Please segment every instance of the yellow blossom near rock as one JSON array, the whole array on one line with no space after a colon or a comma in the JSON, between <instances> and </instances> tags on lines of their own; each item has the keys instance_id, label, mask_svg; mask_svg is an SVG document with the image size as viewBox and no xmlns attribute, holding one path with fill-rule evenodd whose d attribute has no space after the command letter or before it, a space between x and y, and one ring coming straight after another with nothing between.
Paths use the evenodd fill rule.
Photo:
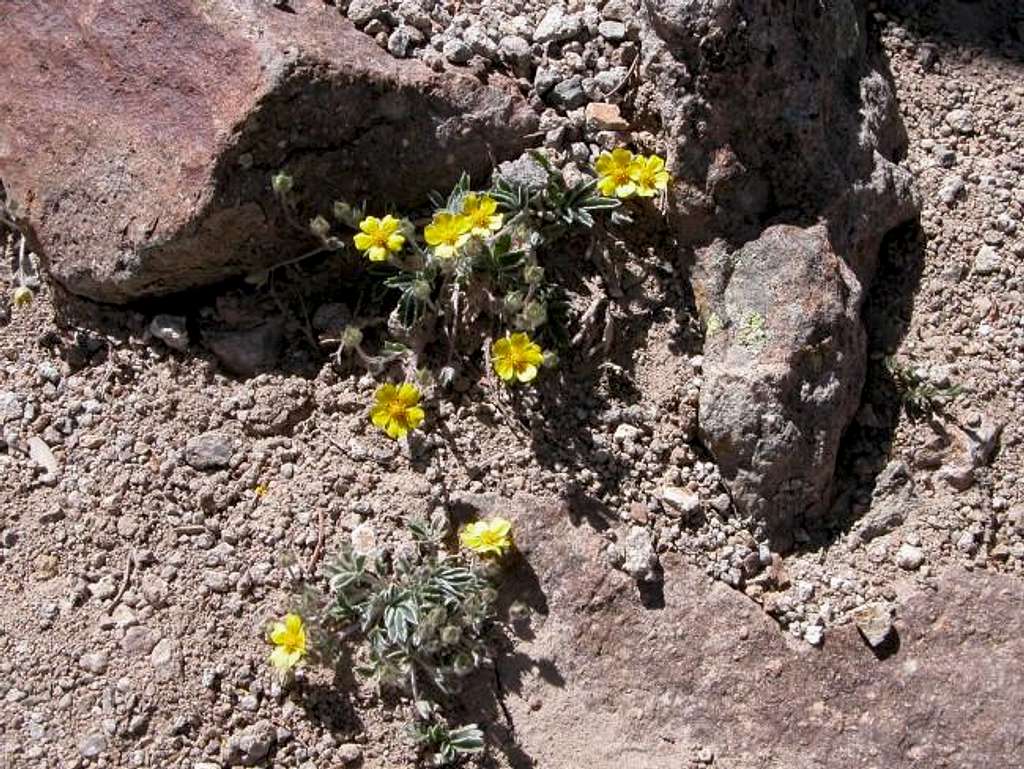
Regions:
<instances>
[{"instance_id":1,"label":"yellow blossom near rock","mask_svg":"<svg viewBox=\"0 0 1024 769\"><path fill-rule=\"evenodd\" d=\"M462 213L469 220L471 227L471 234L480 237L486 237L501 229L503 222L503 215L497 212L497 202L487 194L468 193L463 200Z\"/></svg>"},{"instance_id":2,"label":"yellow blossom near rock","mask_svg":"<svg viewBox=\"0 0 1024 769\"><path fill-rule=\"evenodd\" d=\"M519 332L496 340L492 346L491 353L494 369L498 376L507 382L516 379L521 382L529 382L535 378L539 367L543 361L543 353L539 345L532 341L526 333Z\"/></svg>"},{"instance_id":3,"label":"yellow blossom near rock","mask_svg":"<svg viewBox=\"0 0 1024 769\"><path fill-rule=\"evenodd\" d=\"M20 286L14 290L12 300L15 307L24 307L30 305L34 298L34 294L31 289L24 286Z\"/></svg>"},{"instance_id":4,"label":"yellow blossom near rock","mask_svg":"<svg viewBox=\"0 0 1024 769\"><path fill-rule=\"evenodd\" d=\"M631 166L630 175L636 186L636 195L643 197L652 197L658 192L666 189L671 176L665 169L664 159L655 154L648 156L637 156Z\"/></svg>"},{"instance_id":5,"label":"yellow blossom near rock","mask_svg":"<svg viewBox=\"0 0 1024 769\"><path fill-rule=\"evenodd\" d=\"M268 492L268 485L263 483L258 483L254 488L254 493L257 498L261 498L265 497Z\"/></svg>"},{"instance_id":6,"label":"yellow blossom near rock","mask_svg":"<svg viewBox=\"0 0 1024 769\"><path fill-rule=\"evenodd\" d=\"M431 223L426 226L424 232L424 239L433 249L435 254L440 258L452 258L469 239L473 225L466 216L447 212L436 212L433 217Z\"/></svg>"},{"instance_id":7,"label":"yellow blossom near rock","mask_svg":"<svg viewBox=\"0 0 1024 769\"><path fill-rule=\"evenodd\" d=\"M405 237L399 230L402 223L393 216L387 215L381 219L371 216L365 218L358 224L361 231L352 238L357 249L366 253L370 261L378 262L386 261L390 254L399 252L405 244Z\"/></svg>"},{"instance_id":8,"label":"yellow blossom near rock","mask_svg":"<svg viewBox=\"0 0 1024 769\"><path fill-rule=\"evenodd\" d=\"M594 167L598 175L598 188L602 195L609 197L628 198L636 193L637 188L633 173L634 154L627 149L619 147L611 152L604 152L597 158Z\"/></svg>"},{"instance_id":9,"label":"yellow blossom near rock","mask_svg":"<svg viewBox=\"0 0 1024 769\"><path fill-rule=\"evenodd\" d=\"M464 527L460 533L460 542L463 547L481 555L494 554L500 556L512 546L510 521L497 517L492 519L473 522Z\"/></svg>"},{"instance_id":10,"label":"yellow blossom near rock","mask_svg":"<svg viewBox=\"0 0 1024 769\"><path fill-rule=\"evenodd\" d=\"M400 385L390 384L380 385L375 394L375 403L370 412L370 417L373 424L383 430L393 439L404 437L408 432L417 428L423 421L425 417L424 409L419 406L420 392L416 386L410 383L404 383Z\"/></svg>"},{"instance_id":11,"label":"yellow blossom near rock","mask_svg":"<svg viewBox=\"0 0 1024 769\"><path fill-rule=\"evenodd\" d=\"M270 631L270 641L275 647L270 656L270 662L280 673L285 673L295 666L307 654L307 642L305 628L302 617L297 614L289 613L279 622L273 624Z\"/></svg>"}]
</instances>

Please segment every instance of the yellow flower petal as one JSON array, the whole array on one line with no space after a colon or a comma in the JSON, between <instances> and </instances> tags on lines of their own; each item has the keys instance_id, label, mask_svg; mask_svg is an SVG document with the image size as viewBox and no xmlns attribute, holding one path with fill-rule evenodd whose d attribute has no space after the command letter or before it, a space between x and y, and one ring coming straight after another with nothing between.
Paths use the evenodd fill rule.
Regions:
<instances>
[{"instance_id":1,"label":"yellow flower petal","mask_svg":"<svg viewBox=\"0 0 1024 769\"><path fill-rule=\"evenodd\" d=\"M404 235L397 233L393 233L387 237L387 249L393 252L401 250L404 245L405 241Z\"/></svg>"},{"instance_id":2,"label":"yellow flower petal","mask_svg":"<svg viewBox=\"0 0 1024 769\"><path fill-rule=\"evenodd\" d=\"M364 251L368 249L373 245L374 241L372 237L366 233L360 232L352 238L357 249Z\"/></svg>"},{"instance_id":3,"label":"yellow flower petal","mask_svg":"<svg viewBox=\"0 0 1024 769\"><path fill-rule=\"evenodd\" d=\"M533 365L528 365L521 368L517 373L517 377L519 381L524 383L532 381L536 376L538 372L537 366Z\"/></svg>"}]
</instances>

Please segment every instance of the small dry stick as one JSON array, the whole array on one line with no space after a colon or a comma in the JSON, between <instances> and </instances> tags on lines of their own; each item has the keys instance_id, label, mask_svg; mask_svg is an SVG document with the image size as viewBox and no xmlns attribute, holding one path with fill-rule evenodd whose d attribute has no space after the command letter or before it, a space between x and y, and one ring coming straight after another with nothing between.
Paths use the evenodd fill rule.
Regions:
<instances>
[{"instance_id":1,"label":"small dry stick","mask_svg":"<svg viewBox=\"0 0 1024 769\"><path fill-rule=\"evenodd\" d=\"M117 605L122 598L128 587L132 570L135 562L135 555L134 550L129 552L126 560L121 583L119 588L112 601L111 608Z\"/></svg>"},{"instance_id":2,"label":"small dry stick","mask_svg":"<svg viewBox=\"0 0 1024 769\"><path fill-rule=\"evenodd\" d=\"M322 556L325 534L324 514L322 505L318 509L318 535L317 542L312 555L307 565L307 571L312 573L314 568Z\"/></svg>"}]
</instances>

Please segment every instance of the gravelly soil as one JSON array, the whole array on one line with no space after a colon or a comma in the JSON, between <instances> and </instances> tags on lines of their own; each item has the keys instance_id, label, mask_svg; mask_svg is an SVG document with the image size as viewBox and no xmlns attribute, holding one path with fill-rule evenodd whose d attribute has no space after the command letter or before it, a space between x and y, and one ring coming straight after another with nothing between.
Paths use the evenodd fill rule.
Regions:
<instances>
[{"instance_id":1,"label":"gravelly soil","mask_svg":"<svg viewBox=\"0 0 1024 769\"><path fill-rule=\"evenodd\" d=\"M303 343L299 311L285 320L292 345L278 372L241 381L222 374L216 358L196 344L188 354L173 353L146 335L148 314L124 312L90 330L57 325L47 290L31 308L12 310L0 327L0 595L0 765L15 767L219 766L227 744L247 733L271 745L274 767L319 767L361 762L372 769L412 765L414 753L401 737L402 713L352 677L332 688L328 672L309 669L299 684L283 692L266 665L265 624L291 606L289 578L368 524L381 544L397 538L404 516L429 512L457 491L583 498L603 514L611 550L633 526L650 530L660 551L674 550L754 597L793 636L814 639L867 600L898 601L895 580L910 571L925 589L947 564L1019 574L1024 568L1024 497L1016 484L1022 463L1020 425L1024 351L1021 287L1024 246L1024 66L1011 49L980 48L907 29L890 20L883 28L924 204L920 224L893 234L887 245L881 278L868 311L877 365L843 457L844 472L831 529L806 532L796 553L781 558L762 552L753 575L737 579L734 572L760 547L752 527L734 517L714 467L693 440L701 357L687 298L662 254L635 253L624 268L615 353L607 364L580 354L530 392L511 398L487 376L466 377L451 395L431 403L428 434L404 449L370 428L365 409L375 382L355 370L337 370ZM896 408L892 381L879 362L884 352L939 389L960 385L964 391L932 418L912 420ZM276 298L234 289L175 308L195 320L237 310L277 312ZM185 447L191 438L216 432L230 455L222 467L198 469ZM685 520L657 501L667 485L687 489L701 498L701 514ZM28 450L33 435L51 448L60 470L50 475ZM589 300L585 282L573 294L581 309Z\"/></svg>"}]
</instances>

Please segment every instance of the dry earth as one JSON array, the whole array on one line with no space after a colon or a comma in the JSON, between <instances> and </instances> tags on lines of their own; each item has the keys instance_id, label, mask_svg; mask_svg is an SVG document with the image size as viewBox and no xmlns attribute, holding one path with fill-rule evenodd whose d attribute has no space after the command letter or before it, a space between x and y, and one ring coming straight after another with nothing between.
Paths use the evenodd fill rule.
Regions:
<instances>
[{"instance_id":1,"label":"dry earth","mask_svg":"<svg viewBox=\"0 0 1024 769\"><path fill-rule=\"evenodd\" d=\"M289 576L368 528L382 545L398 537L404 517L434 509L505 506L521 532L521 557L502 587L504 597L526 596L536 610L529 626L514 626L496 668L471 679L465 716L485 724L494 746L479 766L604 767L1024 766L1024 740L1015 723L1024 701L1019 669L1024 528L1020 411L1023 405L1024 73L1019 41L986 45L899 19L881 19L882 40L890 60L924 205L919 227L904 228L886 242L880 279L867 310L875 356L864 404L843 448L840 493L829 528L799 533L796 551L781 557L732 511L716 469L694 441L701 343L688 298L657 246L624 259L617 354L600 366L581 353L531 392L511 398L485 376L462 378L453 396L432 403L427 435L404 450L370 428L364 411L375 383L351 369L339 370L305 342L297 289L286 283L273 295L236 287L165 302L159 309L188 315L192 324L234 316L278 316L289 344L273 372L242 380L223 373L223 361L196 343L185 355L170 351L146 332L155 307L116 312L92 307L90 322L69 322L45 287L31 309L11 309L0 327L0 767L222 767L233 757L269 767L412 767L415 754L401 737L402 712L348 674L309 669L284 691L266 666L265 626L292 604ZM891 353L928 383L964 388L942 413L917 421L900 412L880 356ZM641 591L611 564L648 537L661 556L665 588ZM873 654L850 624L850 613L868 602L893 608L897 634ZM700 510L687 517L658 500L667 485L698 495Z\"/></svg>"}]
</instances>

